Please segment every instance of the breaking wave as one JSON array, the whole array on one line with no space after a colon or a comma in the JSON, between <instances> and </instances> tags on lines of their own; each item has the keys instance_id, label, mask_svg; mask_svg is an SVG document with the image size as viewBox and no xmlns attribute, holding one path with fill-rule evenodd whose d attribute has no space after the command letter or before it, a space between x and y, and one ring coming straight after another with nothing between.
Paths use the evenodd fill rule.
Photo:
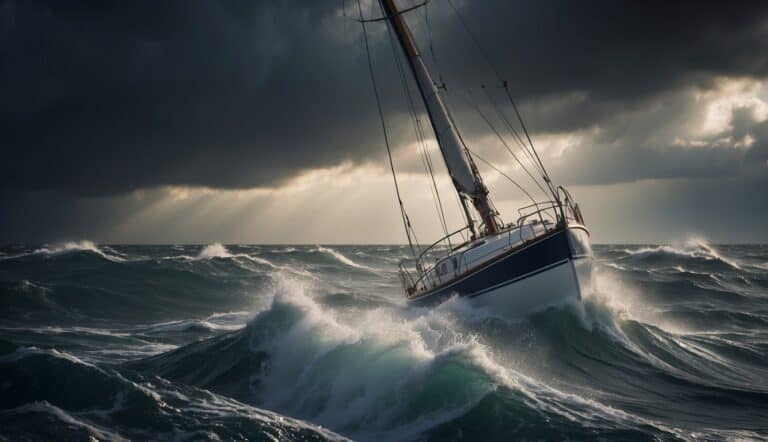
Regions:
<instances>
[{"instance_id":1,"label":"breaking wave","mask_svg":"<svg viewBox=\"0 0 768 442\"><path fill-rule=\"evenodd\" d=\"M693 260L713 261L724 264L735 269L742 269L741 265L733 259L725 258L711 246L702 240L698 239L690 239L680 245L663 245L643 247L632 249L627 248L623 250L629 257L642 259L645 258L651 259L658 258L662 259L667 258L687 258Z\"/></svg>"},{"instance_id":2,"label":"breaking wave","mask_svg":"<svg viewBox=\"0 0 768 442\"><path fill-rule=\"evenodd\" d=\"M314 252L318 252L326 254L341 263L352 268L361 269L376 273L377 270L368 266L360 264L352 260L336 250L328 247L320 246L313 250Z\"/></svg>"},{"instance_id":3,"label":"breaking wave","mask_svg":"<svg viewBox=\"0 0 768 442\"><path fill-rule=\"evenodd\" d=\"M201 250L197 257L199 259L225 258L233 257L222 244L218 243L214 243L206 246Z\"/></svg>"},{"instance_id":4,"label":"breaking wave","mask_svg":"<svg viewBox=\"0 0 768 442\"><path fill-rule=\"evenodd\" d=\"M768 274L759 267L768 261L767 246L714 246L698 240L677 245L597 246L599 291L579 304L550 309L512 320L458 298L431 309L406 307L394 271L403 247L363 246L258 247L245 245L96 247L123 260L108 260L89 248L46 256L34 248L3 250L0 321L0 435L10 438L195 439L325 439L394 440L493 439L578 440L765 439L768 409ZM33 253L24 258L6 259L20 253Z\"/></svg>"},{"instance_id":5,"label":"breaking wave","mask_svg":"<svg viewBox=\"0 0 768 442\"><path fill-rule=\"evenodd\" d=\"M32 256L55 257L60 255L78 252L87 252L92 253L110 261L117 262L121 262L125 261L125 257L118 252L107 247L103 250L91 241L85 240L75 242L73 241L51 245L45 245L39 248L29 251L13 254L4 254L0 257L0 261L5 260L10 260Z\"/></svg>"},{"instance_id":6,"label":"breaking wave","mask_svg":"<svg viewBox=\"0 0 768 442\"><path fill-rule=\"evenodd\" d=\"M153 439L237 439L260 438L316 440L337 439L341 438L318 426L292 419L195 388L173 385L160 378L105 369L84 361L68 353L32 347L13 347L6 343L0 356L0 372L5 380L4 393L0 401L0 421L3 433L18 439L87 439L92 438L104 440ZM24 382L26 376L33 376L36 380L33 386ZM68 379L62 386L59 379Z\"/></svg>"}]
</instances>

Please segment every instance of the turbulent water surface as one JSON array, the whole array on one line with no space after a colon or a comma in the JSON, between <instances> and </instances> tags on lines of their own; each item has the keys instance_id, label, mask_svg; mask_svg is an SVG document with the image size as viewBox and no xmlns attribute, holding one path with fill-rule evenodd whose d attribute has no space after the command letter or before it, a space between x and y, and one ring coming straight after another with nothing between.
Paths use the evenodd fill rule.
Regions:
<instances>
[{"instance_id":1,"label":"turbulent water surface","mask_svg":"<svg viewBox=\"0 0 768 442\"><path fill-rule=\"evenodd\" d=\"M503 318L454 299L434 309L409 308L404 304L395 269L407 249L395 246L97 246L89 242L41 246L15 246L0 248L0 439L288 439L434 440L479 439L768 439L768 246L710 246L698 240L674 246L596 246L598 293L578 304L546 310L518 319Z\"/></svg>"}]
</instances>

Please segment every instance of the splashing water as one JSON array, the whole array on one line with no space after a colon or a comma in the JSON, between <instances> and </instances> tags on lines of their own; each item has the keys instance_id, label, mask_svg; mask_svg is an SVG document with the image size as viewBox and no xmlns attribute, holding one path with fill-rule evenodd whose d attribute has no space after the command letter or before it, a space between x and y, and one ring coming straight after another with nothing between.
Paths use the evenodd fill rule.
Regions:
<instances>
[{"instance_id":1,"label":"splashing water","mask_svg":"<svg viewBox=\"0 0 768 442\"><path fill-rule=\"evenodd\" d=\"M204 247L200 252L197 257L199 259L225 258L233 257L222 244L218 243L214 243Z\"/></svg>"},{"instance_id":2,"label":"splashing water","mask_svg":"<svg viewBox=\"0 0 768 442\"><path fill-rule=\"evenodd\" d=\"M91 243L2 249L0 314L0 435L10 439L51 437L223 439L274 437L280 439L335 439L344 436L362 440L459 439L707 439L765 439L768 410L768 273L760 266L768 262L767 246L713 246L698 239L676 245L596 246L598 292L579 303L511 320L457 298L429 310L405 306L395 273L396 259L407 251L400 246L268 247L212 244L207 246L97 246ZM67 378L66 386L53 380Z\"/></svg>"},{"instance_id":3,"label":"splashing water","mask_svg":"<svg viewBox=\"0 0 768 442\"><path fill-rule=\"evenodd\" d=\"M343 264L354 268L367 270L375 273L377 271L372 268L355 262L345 256L341 253L331 248L320 246L313 250L327 254Z\"/></svg>"}]
</instances>

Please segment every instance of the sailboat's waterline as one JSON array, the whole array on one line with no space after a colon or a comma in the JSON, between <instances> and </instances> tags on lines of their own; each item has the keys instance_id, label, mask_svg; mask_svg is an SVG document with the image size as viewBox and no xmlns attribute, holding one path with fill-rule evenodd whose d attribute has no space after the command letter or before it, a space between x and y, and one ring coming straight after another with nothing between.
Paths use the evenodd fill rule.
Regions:
<instances>
[{"instance_id":1,"label":"sailboat's waterline","mask_svg":"<svg viewBox=\"0 0 768 442\"><path fill-rule=\"evenodd\" d=\"M496 254L455 280L410 300L414 305L433 305L453 296L468 297L474 305L488 308L507 317L519 317L552 306L578 300L592 292L593 285L592 266L592 253L587 230L581 226L574 226L537 237L516 247L497 249ZM487 240L483 246L493 248L494 241L503 242L508 233L503 233Z\"/></svg>"}]
</instances>

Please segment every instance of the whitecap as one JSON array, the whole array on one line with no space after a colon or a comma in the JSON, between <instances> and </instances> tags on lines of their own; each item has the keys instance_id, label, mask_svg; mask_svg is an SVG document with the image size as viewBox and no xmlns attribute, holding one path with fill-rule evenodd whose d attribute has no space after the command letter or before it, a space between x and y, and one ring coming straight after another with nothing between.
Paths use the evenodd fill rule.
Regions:
<instances>
[{"instance_id":1,"label":"whitecap","mask_svg":"<svg viewBox=\"0 0 768 442\"><path fill-rule=\"evenodd\" d=\"M322 246L319 246L312 251L319 252L324 253L331 256L341 263L354 268L366 270L375 273L379 272L375 269L355 262L336 250L331 248Z\"/></svg>"},{"instance_id":2,"label":"whitecap","mask_svg":"<svg viewBox=\"0 0 768 442\"><path fill-rule=\"evenodd\" d=\"M86 251L94 253L108 260L116 262L122 262L126 260L119 256L109 254L103 251L93 242L89 240L83 240L79 241L69 241L62 244L58 244L51 246L45 246L32 252L35 254L42 254L49 257L73 252Z\"/></svg>"},{"instance_id":3,"label":"whitecap","mask_svg":"<svg viewBox=\"0 0 768 442\"><path fill-rule=\"evenodd\" d=\"M82 240L80 241L71 241L49 245L47 244L42 247L29 252L22 253L0 257L0 260L9 260L31 256L39 255L48 258L75 252L90 252L96 254L105 259L115 262L123 262L127 260L120 253L108 248L107 251L101 249L93 242L89 240Z\"/></svg>"},{"instance_id":4,"label":"whitecap","mask_svg":"<svg viewBox=\"0 0 768 442\"><path fill-rule=\"evenodd\" d=\"M737 269L741 269L741 264L733 260L725 257L704 241L698 238L692 238L679 245L661 245L650 247L643 247L635 249L624 249L623 251L626 255L640 257L658 255L668 255L712 261L719 261Z\"/></svg>"},{"instance_id":5,"label":"whitecap","mask_svg":"<svg viewBox=\"0 0 768 442\"><path fill-rule=\"evenodd\" d=\"M197 259L227 258L233 257L228 250L220 243L214 243L206 246L198 253Z\"/></svg>"}]
</instances>

